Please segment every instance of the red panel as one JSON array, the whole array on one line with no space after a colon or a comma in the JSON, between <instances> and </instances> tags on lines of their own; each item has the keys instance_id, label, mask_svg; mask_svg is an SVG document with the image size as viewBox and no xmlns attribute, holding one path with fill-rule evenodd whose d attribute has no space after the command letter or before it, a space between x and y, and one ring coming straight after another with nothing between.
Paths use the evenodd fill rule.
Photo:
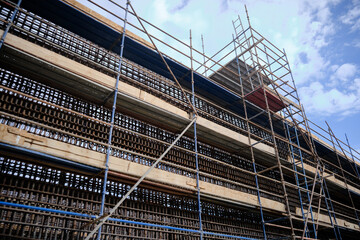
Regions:
<instances>
[{"instance_id":1,"label":"red panel","mask_svg":"<svg viewBox=\"0 0 360 240\"><path fill-rule=\"evenodd\" d=\"M260 87L246 95L245 98L246 99L256 105L263 109L266 109L266 105L264 93L264 88ZM276 112L286 107L287 105L282 102L276 95L269 91L270 90L265 89L268 102L269 106L269 109L273 111L274 112Z\"/></svg>"}]
</instances>

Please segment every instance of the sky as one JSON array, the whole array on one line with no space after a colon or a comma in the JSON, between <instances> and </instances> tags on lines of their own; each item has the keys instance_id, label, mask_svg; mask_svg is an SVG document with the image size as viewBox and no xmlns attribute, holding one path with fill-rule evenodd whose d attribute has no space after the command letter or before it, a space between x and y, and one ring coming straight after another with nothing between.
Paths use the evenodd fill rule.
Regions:
<instances>
[{"instance_id":1,"label":"sky","mask_svg":"<svg viewBox=\"0 0 360 240\"><path fill-rule=\"evenodd\" d=\"M239 15L244 23L246 20L246 14L243 5L247 6L252 27L277 46L286 51L301 101L304 106L308 118L322 127L327 129L326 120L338 138L345 142L345 132L353 148L360 152L360 130L358 126L360 119L360 0L224 0L132 0L131 2L138 15L174 36L189 45L189 30L192 30L192 43L195 48L202 52L201 34L203 35L205 54L211 56L232 40L233 28L232 21ZM174 46L184 53L188 54L189 50L186 46L145 24L148 31L167 43ZM168 48L156 41L157 46L164 52L186 64L190 63L184 55ZM109 10L120 16L124 16L124 11L109 3L103 3ZM97 9L101 13L119 24L124 25L121 21L110 14ZM148 41L147 36L138 32L129 25L129 29ZM130 15L129 21L139 26L138 21ZM85 4L90 7L96 9L92 4L83 0ZM201 56L195 53L195 58L200 60ZM125 0L121 0L120 4L125 7Z\"/></svg>"}]
</instances>

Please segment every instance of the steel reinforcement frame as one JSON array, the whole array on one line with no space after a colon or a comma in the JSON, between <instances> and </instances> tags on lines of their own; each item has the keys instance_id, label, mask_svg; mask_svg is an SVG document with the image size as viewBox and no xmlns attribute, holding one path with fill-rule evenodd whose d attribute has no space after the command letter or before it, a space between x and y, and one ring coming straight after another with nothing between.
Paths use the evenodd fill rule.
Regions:
<instances>
[{"instance_id":1,"label":"steel reinforcement frame","mask_svg":"<svg viewBox=\"0 0 360 240\"><path fill-rule=\"evenodd\" d=\"M71 46L60 45L53 36L64 29L52 30L53 26L45 20L22 9L20 3L14 4L9 1L2 0L2 26L6 26L1 39L1 48L8 32L13 32L24 37L40 39L45 47L55 46L65 53L75 54L76 59L86 59L89 64L117 78L116 86L111 88L113 92L113 104L110 121L104 121L57 103L53 103L39 95L33 96L11 85L2 84L1 89L8 97L13 94L52 106L85 119L99 122L108 128L107 144L102 141L98 141L35 121L30 120L2 109L1 113L3 121L14 121L36 126L97 144L106 150L106 167L104 174L100 216L76 213L2 201L1 205L76 216L91 219L88 225L108 220L195 233L202 239L204 235L232 238L251 239L247 237L204 231L201 223L200 176L209 177L240 186L241 183L200 171L198 157L209 158L206 154L199 154L196 130L197 115L204 116L247 135L253 171L248 171L212 158L218 164L244 172L254 177L255 186L251 187L257 193L260 209L263 237L267 239L266 226L283 228L291 231L291 238L316 239L318 223L314 217L313 209L318 209L317 217L322 209L327 211L336 238L341 240L341 235L332 204L337 202L331 200L326 185L326 174L333 175L332 168L340 171L342 175L334 174L345 183L352 207L345 205L355 213L355 220L359 225L358 210L352 201L353 194L347 184L360 188L356 181L359 180L358 170L359 152L335 137L331 129L325 131L307 119L296 90L295 84L285 52L280 50L267 40L249 25L245 30L239 17L238 20L242 28L225 47L211 57L193 48L190 33L190 44L185 43L165 32L138 16L128 0L127 5L131 6L131 11L110 0L115 5L136 17L140 26L129 22L129 25L148 36L151 42L149 46L157 52L173 79L161 79L161 84L177 89L177 94L169 94L165 97L193 115L193 120L189 122L186 129L171 142L158 140L128 129L126 131L135 133L139 136L160 142L168 147L160 157L152 157L112 145L112 134L116 129L125 130L115 124L118 83L120 79L130 82L135 82L130 78L139 66L123 58L122 53L125 45L125 34L121 34L121 51L119 55L108 49L101 49L103 56L97 61L89 60L87 56ZM115 154L116 150L151 159L152 163L149 172L160 163L193 173L196 180L199 220L199 230L181 228L121 219L110 218L120 205L145 178L146 174L129 190L112 210L105 212L104 207L106 199L107 176L109 169L107 164L110 154ZM226 79L229 79L219 71L224 68L239 80L240 92L222 85L222 87L240 98L244 111L243 117L196 94L194 74L200 75L212 82L211 75L206 78L207 72L218 73ZM285 199L287 213L285 217L265 220L261 202L261 194L267 194L279 199ZM252 102L247 100L243 87L243 79L250 81L253 91L260 87L265 100L265 109L259 111L258 115L248 116L247 107L257 108ZM274 147L275 153L276 165L258 168L253 147L260 142ZM189 151L195 156L195 169L162 160L172 148ZM316 148L320 142L312 136L316 133L332 143L338 164L334 164L319 155ZM149 33L143 23L146 23L189 49L189 55L166 43ZM301 208L302 218L298 218L289 203L287 191L290 187L297 189ZM194 149L190 150L175 144L192 125L194 133ZM186 66L167 55L157 47L158 43L179 53L190 60L191 67ZM258 180L260 178L271 181L282 186L282 194L276 194L260 188ZM179 80L168 65L168 58L191 70ZM268 94L275 94L285 107L280 115L269 108ZM286 144L292 165L285 165L278 146L280 144ZM127 21L126 13L124 19L93 1L88 1L124 23L124 33ZM234 71L222 63L234 53L238 70ZM312 164L316 170L314 176L305 175L304 161ZM296 184L285 181L283 171L293 172ZM283 125L283 136L274 130L273 121L280 121ZM182 87L182 81L189 74L191 78L191 90ZM267 128L252 120L266 115ZM281 180L269 178L267 174L275 169ZM146 89L150 87L147 82L137 82L133 85ZM348 161L354 173L343 169L344 160ZM150 90L156 95L164 95L164 89L159 88ZM303 222L303 229L295 229L292 221ZM98 238L101 238L101 225L97 224L92 233L99 229ZM209 116L213 108L223 114ZM74 36L75 44L84 41L79 36ZM245 75L240 66L240 61L246 65ZM320 207L322 199L326 204L326 210ZM316 196L319 205L314 206L313 201ZM235 45L232 50L224 52L231 45ZM154 75L145 69L140 70L147 74ZM42 28L43 23L52 27ZM90 239L93 234L83 235ZM304 193L308 202L303 202ZM15 11L4 11L12 7ZM193 58L194 52L200 59ZM2 74L10 74L5 69ZM212 107L207 109L202 106L207 105ZM40 26L36 32L36 23ZM272 224L277 221L283 224ZM331 139L325 138L327 133ZM229 117L222 117L225 113ZM235 31L239 28L234 25ZM206 69L201 74L201 69ZM211 67L207 66L211 61ZM345 150L345 145L349 150Z\"/></svg>"}]
</instances>

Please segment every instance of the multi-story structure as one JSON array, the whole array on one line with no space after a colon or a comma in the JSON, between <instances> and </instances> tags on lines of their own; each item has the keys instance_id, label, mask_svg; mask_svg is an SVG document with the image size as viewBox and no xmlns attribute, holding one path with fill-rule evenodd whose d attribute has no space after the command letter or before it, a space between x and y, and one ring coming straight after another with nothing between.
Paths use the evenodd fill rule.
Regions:
<instances>
[{"instance_id":1,"label":"multi-story structure","mask_svg":"<svg viewBox=\"0 0 360 240\"><path fill-rule=\"evenodd\" d=\"M108 8L98 7L121 22L124 28L73 0L16 1L0 0L1 37L0 62L0 155L0 237L6 239L169 239L359 239L360 187L358 163L356 159L359 154L335 137L331 129L323 130L307 119L299 99L285 52L278 49L250 26L244 28L240 18L233 22L236 35L227 47L211 58L187 44L179 41L190 51L181 53L190 59L191 65L187 66L159 51L156 44L163 44L175 51L173 47L145 31L149 23L137 16L132 6L112 5L134 16L137 23L127 23ZM149 36L147 41L124 29L128 24ZM141 185L131 188L136 182Z\"/></svg>"}]
</instances>

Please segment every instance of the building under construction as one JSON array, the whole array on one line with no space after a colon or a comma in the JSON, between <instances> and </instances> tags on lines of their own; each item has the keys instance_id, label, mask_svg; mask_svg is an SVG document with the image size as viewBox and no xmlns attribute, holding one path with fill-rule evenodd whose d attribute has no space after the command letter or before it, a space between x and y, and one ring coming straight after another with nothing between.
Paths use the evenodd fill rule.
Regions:
<instances>
[{"instance_id":1,"label":"building under construction","mask_svg":"<svg viewBox=\"0 0 360 240\"><path fill-rule=\"evenodd\" d=\"M87 6L92 5L100 11L96 12L74 0L0 0L0 84L0 239L360 239L360 196L359 153L336 137L330 127L324 129L307 119L297 92L285 51L279 49L253 28L248 20L242 22L239 16L233 22L234 34L225 47L212 56L194 48L190 32L187 43L158 28L138 15L130 2L107 0L100 3L89 0ZM159 35L151 34L150 29L156 29ZM178 59L170 52L182 56Z\"/></svg>"}]
</instances>

